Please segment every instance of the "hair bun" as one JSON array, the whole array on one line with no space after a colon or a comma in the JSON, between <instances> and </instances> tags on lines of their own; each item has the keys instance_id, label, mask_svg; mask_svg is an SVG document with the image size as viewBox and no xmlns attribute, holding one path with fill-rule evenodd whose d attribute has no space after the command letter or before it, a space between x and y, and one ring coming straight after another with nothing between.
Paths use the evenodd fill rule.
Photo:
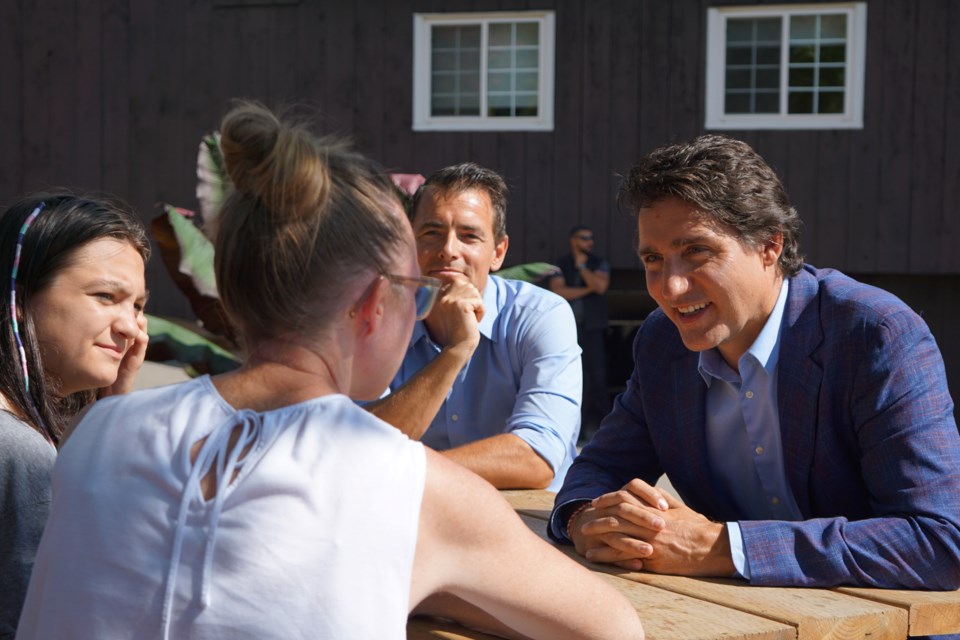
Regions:
<instances>
[{"instance_id":1,"label":"hair bun","mask_svg":"<svg viewBox=\"0 0 960 640\"><path fill-rule=\"evenodd\" d=\"M221 147L227 171L237 191L260 200L270 213L278 219L298 220L313 213L324 197L328 180L326 163L311 134L304 126L282 122L270 111L259 103L242 102L227 113L221 124Z\"/></svg>"}]
</instances>

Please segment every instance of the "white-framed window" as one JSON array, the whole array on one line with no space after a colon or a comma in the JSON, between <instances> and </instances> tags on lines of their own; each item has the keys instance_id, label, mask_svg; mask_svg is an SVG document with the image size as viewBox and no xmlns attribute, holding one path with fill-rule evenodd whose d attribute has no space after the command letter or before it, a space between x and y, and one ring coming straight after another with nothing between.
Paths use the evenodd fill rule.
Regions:
<instances>
[{"instance_id":1,"label":"white-framed window","mask_svg":"<svg viewBox=\"0 0 960 640\"><path fill-rule=\"evenodd\" d=\"M414 64L413 129L418 131L441 130L553 130L554 47L554 13L546 11L525 12L414 14Z\"/></svg>"},{"instance_id":2,"label":"white-framed window","mask_svg":"<svg viewBox=\"0 0 960 640\"><path fill-rule=\"evenodd\" d=\"M866 43L866 4L862 2L821 4L745 6L708 9L706 109L706 128L711 129L835 129L863 127L864 78Z\"/></svg>"}]
</instances>

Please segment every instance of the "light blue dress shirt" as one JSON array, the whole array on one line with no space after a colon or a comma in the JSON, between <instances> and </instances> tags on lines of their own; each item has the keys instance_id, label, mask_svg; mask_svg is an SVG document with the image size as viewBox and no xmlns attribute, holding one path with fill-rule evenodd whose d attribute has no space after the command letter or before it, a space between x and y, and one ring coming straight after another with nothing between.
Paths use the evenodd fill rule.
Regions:
<instances>
[{"instance_id":1,"label":"light blue dress shirt","mask_svg":"<svg viewBox=\"0 0 960 640\"><path fill-rule=\"evenodd\" d=\"M782 318L790 282L785 279L775 306L758 337L738 362L739 372L733 370L715 348L700 353L699 371L708 387L706 402L706 444L713 482L718 486L724 487L749 520L801 520L801 515L786 477L782 449L777 399L778 364ZM735 521L727 524L735 567L742 576L749 579L749 563L744 554L740 527Z\"/></svg>"},{"instance_id":2,"label":"light blue dress shirt","mask_svg":"<svg viewBox=\"0 0 960 640\"><path fill-rule=\"evenodd\" d=\"M578 344L575 321L569 304L561 297L533 284L505 279L490 275L483 292L484 316L479 325L480 343L448 393L447 397L421 441L435 450L444 450L503 433L510 433L524 440L552 466L555 475L549 490L558 491L576 452L576 443L580 427L580 409L582 390L581 350ZM423 322L416 322L406 356L389 389L398 389L439 354L442 349L430 339Z\"/></svg>"}]
</instances>

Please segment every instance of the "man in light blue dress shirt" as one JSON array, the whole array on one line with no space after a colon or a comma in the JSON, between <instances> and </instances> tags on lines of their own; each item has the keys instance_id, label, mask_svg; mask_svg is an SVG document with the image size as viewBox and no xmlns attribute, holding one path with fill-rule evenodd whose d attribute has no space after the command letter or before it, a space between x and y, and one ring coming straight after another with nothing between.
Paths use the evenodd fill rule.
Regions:
<instances>
[{"instance_id":1,"label":"man in light blue dress shirt","mask_svg":"<svg viewBox=\"0 0 960 640\"><path fill-rule=\"evenodd\" d=\"M805 265L799 252L799 219L774 171L745 143L723 136L709 135L652 151L631 170L622 194L638 216L638 247L649 293L660 307L645 320L634 343L635 368L624 393L571 468L556 500L549 531L554 540L572 543L587 559L637 570L686 575L737 576L764 586L830 586L842 584L870 587L951 590L960 587L960 443L940 352L924 321L895 296L831 270ZM652 486L666 472L683 502Z\"/></svg>"},{"instance_id":2,"label":"man in light blue dress shirt","mask_svg":"<svg viewBox=\"0 0 960 640\"><path fill-rule=\"evenodd\" d=\"M407 355L389 390L389 395L366 407L374 414L477 473L499 488L559 488L574 457L579 432L582 377L576 326L571 309L564 299L538 286L490 275L503 264L509 240L505 230L506 186L499 174L468 162L443 169L430 176L415 196L411 216L421 273L444 282L431 314L416 324Z\"/></svg>"}]
</instances>

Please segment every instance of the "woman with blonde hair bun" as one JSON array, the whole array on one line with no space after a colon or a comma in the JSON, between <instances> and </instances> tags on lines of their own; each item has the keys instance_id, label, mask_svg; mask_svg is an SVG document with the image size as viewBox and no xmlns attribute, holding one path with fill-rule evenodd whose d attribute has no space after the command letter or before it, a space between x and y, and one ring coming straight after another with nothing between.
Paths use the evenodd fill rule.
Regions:
<instances>
[{"instance_id":1,"label":"woman with blonde hair bun","mask_svg":"<svg viewBox=\"0 0 960 640\"><path fill-rule=\"evenodd\" d=\"M221 126L223 157L236 188L223 205L216 242L216 271L222 302L246 349L245 365L236 372L97 402L63 449L54 470L52 512L39 550L18 638L404 638L407 616L419 612L447 616L511 638L642 638L642 630L633 607L616 591L532 534L490 485L356 406L352 400L375 399L388 385L403 358L415 319L430 311L438 282L419 275L412 232L389 181L375 165L342 145L316 138L303 126L282 120L258 104L241 103L226 115Z\"/></svg>"}]
</instances>

